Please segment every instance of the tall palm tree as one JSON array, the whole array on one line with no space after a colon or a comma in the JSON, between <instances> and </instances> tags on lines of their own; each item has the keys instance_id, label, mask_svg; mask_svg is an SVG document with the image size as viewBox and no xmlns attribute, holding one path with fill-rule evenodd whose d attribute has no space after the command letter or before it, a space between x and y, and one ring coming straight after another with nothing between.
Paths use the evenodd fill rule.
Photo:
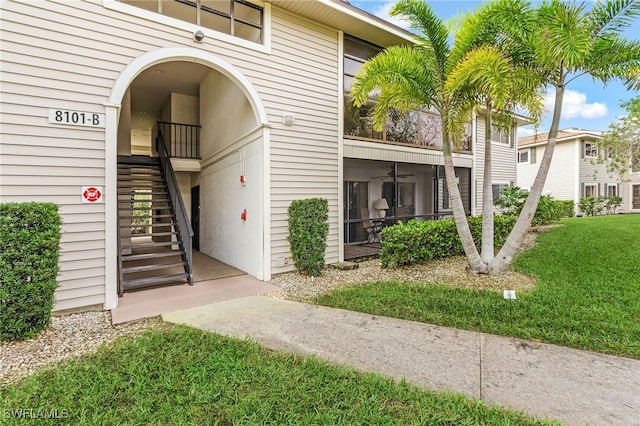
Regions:
<instances>
[{"instance_id":1,"label":"tall palm tree","mask_svg":"<svg viewBox=\"0 0 640 426\"><path fill-rule=\"evenodd\" d=\"M629 89L640 90L640 41L628 39L622 35L623 31L631 26L640 15L640 0L613 0L593 3L588 10L584 3L566 3L560 0L547 0L535 10L535 19L532 26L523 31L512 31L512 42L534 68L538 70L555 90L555 100L548 141L534 184L513 230L492 263L493 272L500 273L509 267L532 221L546 180L556 143L562 109L562 103L566 86L579 77L587 75L605 84L613 80L622 80Z\"/></svg>"},{"instance_id":2,"label":"tall palm tree","mask_svg":"<svg viewBox=\"0 0 640 426\"><path fill-rule=\"evenodd\" d=\"M391 10L391 15L403 15L409 19L413 28L418 32L416 45L390 47L365 64L356 75L356 80L351 93L355 104L359 106L367 102L372 92L378 94L373 112L374 125L382 129L389 111L392 107L405 112L413 109L435 109L439 114L443 124L443 155L446 181L456 226L472 272L487 273L491 271L489 263L493 258L493 202L486 202L485 228L490 237L484 237L482 257L478 251L470 231L456 179L452 153L464 125L480 104L485 105L489 121L488 132L491 128L491 118L494 108L504 122L503 109L522 103L526 106L532 106L533 115L538 115L540 100L535 88L539 80L529 80L534 73L522 72L498 49L485 46L487 42L494 42L499 38L490 24L489 16L499 16L485 9L479 14L464 21L452 44L449 39L449 32L443 21L437 17L429 5L419 0L400 0ZM527 8L523 0L499 0L492 6L497 10L510 10L514 13L520 13ZM490 156L487 179L485 174L485 192L491 193ZM509 93L520 93L519 98L515 98Z\"/></svg>"}]
</instances>

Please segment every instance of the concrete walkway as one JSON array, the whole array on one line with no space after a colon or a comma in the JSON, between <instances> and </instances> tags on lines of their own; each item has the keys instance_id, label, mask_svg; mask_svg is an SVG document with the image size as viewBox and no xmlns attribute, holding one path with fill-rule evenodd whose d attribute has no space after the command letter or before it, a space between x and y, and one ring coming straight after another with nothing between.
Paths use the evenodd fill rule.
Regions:
<instances>
[{"instance_id":1,"label":"concrete walkway","mask_svg":"<svg viewBox=\"0 0 640 426\"><path fill-rule=\"evenodd\" d=\"M270 349L314 355L332 362L349 365L363 371L375 372L398 379L405 378L412 383L434 390L448 389L495 404L523 411L542 418L547 417L572 425L640 425L640 361L515 339L312 305L261 296L251 296L161 315L165 321L183 324L224 335L243 338L249 336Z\"/></svg>"}]
</instances>

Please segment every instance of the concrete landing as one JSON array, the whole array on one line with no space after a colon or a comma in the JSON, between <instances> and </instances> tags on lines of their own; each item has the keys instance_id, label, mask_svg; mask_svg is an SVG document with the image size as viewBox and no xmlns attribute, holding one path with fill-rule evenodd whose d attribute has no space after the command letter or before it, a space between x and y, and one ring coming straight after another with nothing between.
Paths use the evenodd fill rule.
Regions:
<instances>
[{"instance_id":1,"label":"concrete landing","mask_svg":"<svg viewBox=\"0 0 640 426\"><path fill-rule=\"evenodd\" d=\"M112 323L117 324L134 320L153 317L165 313L243 297L281 290L281 288L259 280L246 274L231 277L195 282L193 286L186 284L143 290L124 294L118 301L118 307L111 311Z\"/></svg>"},{"instance_id":2,"label":"concrete landing","mask_svg":"<svg viewBox=\"0 0 640 426\"><path fill-rule=\"evenodd\" d=\"M536 417L557 419L569 425L640 425L640 361L521 340L318 306L260 296L251 296L161 315L165 321L182 324L233 337L250 337L271 349L314 355L332 362L349 365L363 371L377 372L397 379L404 378L413 383L433 390L447 389L485 400L490 403L522 410Z\"/></svg>"}]
</instances>

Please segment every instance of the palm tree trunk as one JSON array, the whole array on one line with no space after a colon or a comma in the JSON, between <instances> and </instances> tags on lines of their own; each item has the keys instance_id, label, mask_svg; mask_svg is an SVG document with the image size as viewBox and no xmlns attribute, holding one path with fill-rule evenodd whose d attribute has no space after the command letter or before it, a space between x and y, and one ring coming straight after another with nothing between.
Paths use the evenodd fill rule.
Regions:
<instances>
[{"instance_id":1,"label":"palm tree trunk","mask_svg":"<svg viewBox=\"0 0 640 426\"><path fill-rule=\"evenodd\" d=\"M492 119L491 114L491 104L487 102L487 111L485 117L485 142L483 184L482 209L482 228L481 255L482 261L488 264L494 259L495 252L494 241L494 212L492 187L491 128Z\"/></svg>"},{"instance_id":2,"label":"palm tree trunk","mask_svg":"<svg viewBox=\"0 0 640 426\"><path fill-rule=\"evenodd\" d=\"M558 84L556 88L554 112L550 129L547 143L544 154L540 162L540 166L529 195L514 226L505 243L490 265L493 274L499 274L505 272L510 266L515 256L518 252L524 238L529 229L536 211L549 170L556 143L559 127L560 118L564 93L564 84Z\"/></svg>"},{"instance_id":3,"label":"palm tree trunk","mask_svg":"<svg viewBox=\"0 0 640 426\"><path fill-rule=\"evenodd\" d=\"M470 271L474 273L487 273L487 265L482 260L474 242L467 219L458 185L453 162L451 145L448 133L443 131L443 149L444 165L447 188L449 193L455 224L462 243L463 248L469 264Z\"/></svg>"}]
</instances>

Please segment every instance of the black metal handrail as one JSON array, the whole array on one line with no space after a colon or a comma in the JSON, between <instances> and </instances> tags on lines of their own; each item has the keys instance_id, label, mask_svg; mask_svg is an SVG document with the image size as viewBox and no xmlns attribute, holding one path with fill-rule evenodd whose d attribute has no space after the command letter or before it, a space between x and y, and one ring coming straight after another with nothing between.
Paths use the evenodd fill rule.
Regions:
<instances>
[{"instance_id":1,"label":"black metal handrail","mask_svg":"<svg viewBox=\"0 0 640 426\"><path fill-rule=\"evenodd\" d=\"M180 191L164 140L162 132L159 129L156 141L156 147L161 166L171 201L175 211L178 229L184 246L185 258L187 265L188 280L190 285L193 285L192 250L192 238L194 235Z\"/></svg>"},{"instance_id":2,"label":"black metal handrail","mask_svg":"<svg viewBox=\"0 0 640 426\"><path fill-rule=\"evenodd\" d=\"M166 148L168 152L169 157L175 158L200 159L200 134L201 126L197 125L177 123L162 121L158 121L158 133L163 133Z\"/></svg>"}]
</instances>

